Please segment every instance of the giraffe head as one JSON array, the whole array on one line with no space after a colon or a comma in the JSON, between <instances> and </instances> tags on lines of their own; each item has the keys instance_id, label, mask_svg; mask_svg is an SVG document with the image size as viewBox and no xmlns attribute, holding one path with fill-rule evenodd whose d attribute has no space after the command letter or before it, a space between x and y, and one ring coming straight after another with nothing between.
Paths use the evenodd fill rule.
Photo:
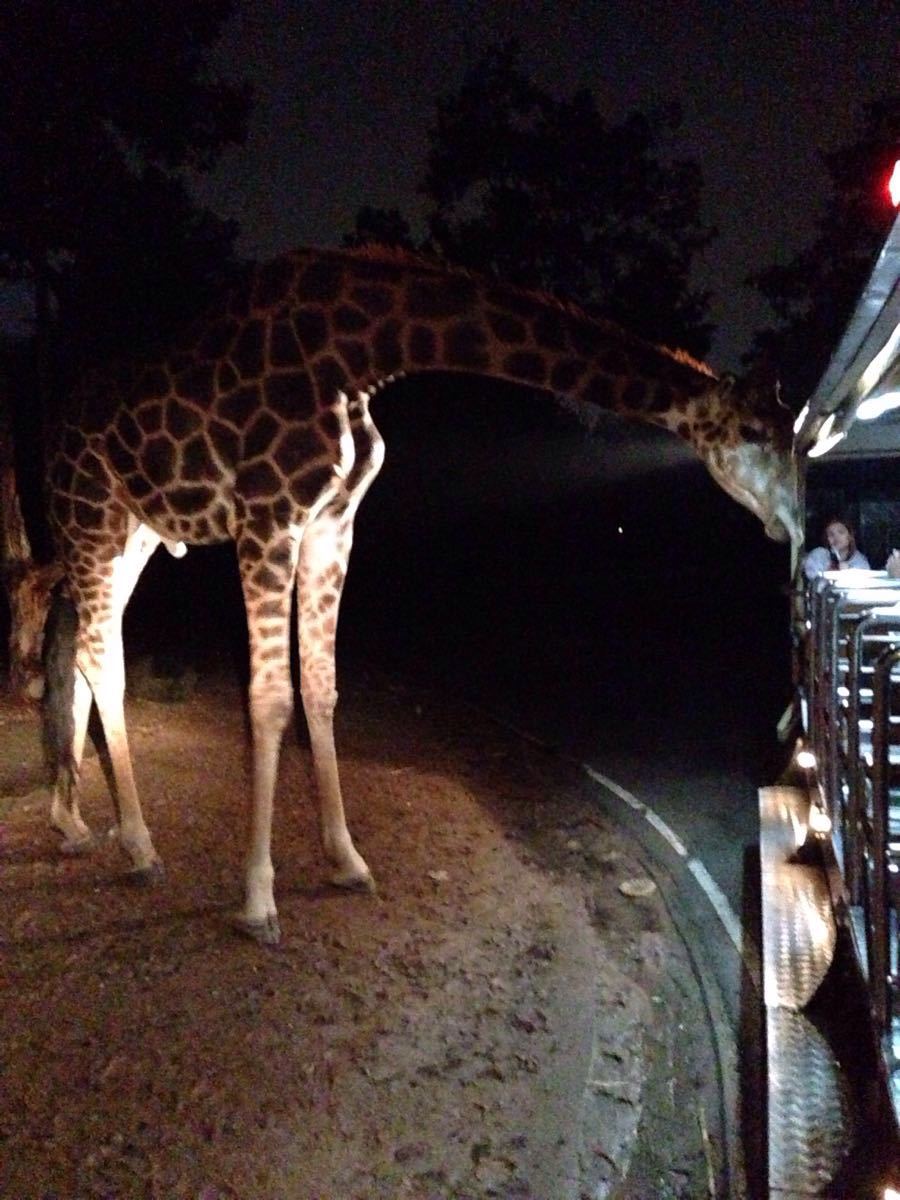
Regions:
<instances>
[{"instance_id":1,"label":"giraffe head","mask_svg":"<svg viewBox=\"0 0 900 1200\"><path fill-rule=\"evenodd\" d=\"M762 521L767 535L774 540L799 546L803 537L799 509L796 462L792 452L792 415L780 400L776 386L758 384L748 379L743 381L726 376L716 382L699 404L704 418L697 421L693 430L696 449L717 482L725 491Z\"/></svg>"}]
</instances>

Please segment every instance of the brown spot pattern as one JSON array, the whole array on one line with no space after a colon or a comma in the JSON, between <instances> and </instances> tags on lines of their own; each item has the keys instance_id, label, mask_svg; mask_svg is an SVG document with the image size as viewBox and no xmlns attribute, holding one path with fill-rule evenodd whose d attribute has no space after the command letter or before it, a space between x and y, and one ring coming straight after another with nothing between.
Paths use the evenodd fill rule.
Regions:
<instances>
[{"instance_id":1,"label":"brown spot pattern","mask_svg":"<svg viewBox=\"0 0 900 1200\"><path fill-rule=\"evenodd\" d=\"M287 368L300 366L303 361L303 353L292 323L286 319L274 322L271 333L270 348L270 362L273 368Z\"/></svg>"},{"instance_id":2,"label":"brown spot pattern","mask_svg":"<svg viewBox=\"0 0 900 1200\"><path fill-rule=\"evenodd\" d=\"M452 325L445 333L444 346L445 363L449 366L483 369L488 367L490 360L487 347L488 342L484 327L477 322L469 320Z\"/></svg>"},{"instance_id":3,"label":"brown spot pattern","mask_svg":"<svg viewBox=\"0 0 900 1200\"><path fill-rule=\"evenodd\" d=\"M437 352L437 338L433 329L428 326L420 324L414 324L409 334L409 347L410 357L413 365L429 365L435 362Z\"/></svg>"},{"instance_id":4,"label":"brown spot pattern","mask_svg":"<svg viewBox=\"0 0 900 1200\"><path fill-rule=\"evenodd\" d=\"M361 285L352 289L350 295L352 301L373 318L380 318L393 312L395 307L395 295L389 288L372 285Z\"/></svg>"},{"instance_id":5,"label":"brown spot pattern","mask_svg":"<svg viewBox=\"0 0 900 1200\"><path fill-rule=\"evenodd\" d=\"M325 315L320 308L305 308L296 313L294 317L294 326L297 338L303 350L304 354L311 357L323 349L328 340L328 325Z\"/></svg>"},{"instance_id":6,"label":"brown spot pattern","mask_svg":"<svg viewBox=\"0 0 900 1200\"><path fill-rule=\"evenodd\" d=\"M140 460L142 468L148 479L157 486L161 486L171 481L173 477L175 462L175 445L165 436L156 436L148 441L142 452Z\"/></svg>"}]
</instances>

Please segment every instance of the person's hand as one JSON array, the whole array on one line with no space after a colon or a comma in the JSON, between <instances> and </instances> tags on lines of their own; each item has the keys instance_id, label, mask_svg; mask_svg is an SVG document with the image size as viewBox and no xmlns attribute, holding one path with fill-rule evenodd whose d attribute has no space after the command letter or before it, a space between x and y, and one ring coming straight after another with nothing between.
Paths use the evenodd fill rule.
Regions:
<instances>
[{"instance_id":1,"label":"person's hand","mask_svg":"<svg viewBox=\"0 0 900 1200\"><path fill-rule=\"evenodd\" d=\"M900 578L900 551L894 548L888 558L886 565L886 571L891 578Z\"/></svg>"}]
</instances>

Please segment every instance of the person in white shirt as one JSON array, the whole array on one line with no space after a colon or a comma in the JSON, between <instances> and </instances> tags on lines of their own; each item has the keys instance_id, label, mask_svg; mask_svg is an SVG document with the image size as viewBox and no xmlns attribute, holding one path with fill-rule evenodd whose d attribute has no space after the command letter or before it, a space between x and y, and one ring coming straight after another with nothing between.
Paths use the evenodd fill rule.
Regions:
<instances>
[{"instance_id":1,"label":"person in white shirt","mask_svg":"<svg viewBox=\"0 0 900 1200\"><path fill-rule=\"evenodd\" d=\"M811 580L827 571L851 569L870 569L870 563L864 554L857 548L855 534L851 523L843 518L833 518L825 523L823 539L827 545L817 547L810 551L804 560L803 569L807 579ZM898 577L900 577L900 554L897 558Z\"/></svg>"}]
</instances>

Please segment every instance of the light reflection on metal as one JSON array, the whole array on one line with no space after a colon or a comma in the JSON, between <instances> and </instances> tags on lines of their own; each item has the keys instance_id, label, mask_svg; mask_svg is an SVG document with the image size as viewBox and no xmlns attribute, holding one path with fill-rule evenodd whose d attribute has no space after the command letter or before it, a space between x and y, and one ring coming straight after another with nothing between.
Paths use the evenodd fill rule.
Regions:
<instances>
[{"instance_id":1,"label":"light reflection on metal","mask_svg":"<svg viewBox=\"0 0 900 1200\"><path fill-rule=\"evenodd\" d=\"M900 349L900 322L897 323L878 352L872 359L861 376L857 388L858 397L864 397L877 386L890 368Z\"/></svg>"},{"instance_id":2,"label":"light reflection on metal","mask_svg":"<svg viewBox=\"0 0 900 1200\"><path fill-rule=\"evenodd\" d=\"M807 401L802 408L796 418L793 425L793 431L796 436L799 433L804 424L809 413L809 402Z\"/></svg>"},{"instance_id":3,"label":"light reflection on metal","mask_svg":"<svg viewBox=\"0 0 900 1200\"><path fill-rule=\"evenodd\" d=\"M826 441L830 436L834 428L836 417L836 412L831 412L825 419L819 429L817 435L817 441Z\"/></svg>"},{"instance_id":4,"label":"light reflection on metal","mask_svg":"<svg viewBox=\"0 0 900 1200\"><path fill-rule=\"evenodd\" d=\"M811 449L807 451L810 458L820 458L839 443L841 439L847 436L847 430L835 430L835 422L839 415L835 413L828 413L816 435L816 443Z\"/></svg>"},{"instance_id":5,"label":"light reflection on metal","mask_svg":"<svg viewBox=\"0 0 900 1200\"><path fill-rule=\"evenodd\" d=\"M831 819L825 811L816 805L811 805L809 815L809 827L811 832L817 836L824 836L831 832L832 824Z\"/></svg>"},{"instance_id":6,"label":"light reflection on metal","mask_svg":"<svg viewBox=\"0 0 900 1200\"><path fill-rule=\"evenodd\" d=\"M900 158L895 163L891 176L888 182L888 192L892 202L895 207L900 207Z\"/></svg>"},{"instance_id":7,"label":"light reflection on metal","mask_svg":"<svg viewBox=\"0 0 900 1200\"><path fill-rule=\"evenodd\" d=\"M856 413L856 418L864 421L877 419L885 413L900 406L900 391L896 390L864 399L860 404Z\"/></svg>"},{"instance_id":8,"label":"light reflection on metal","mask_svg":"<svg viewBox=\"0 0 900 1200\"><path fill-rule=\"evenodd\" d=\"M800 819L798 812L794 809L786 811L785 816L789 820L794 840L794 846L796 850L804 844L807 836L807 823Z\"/></svg>"},{"instance_id":9,"label":"light reflection on metal","mask_svg":"<svg viewBox=\"0 0 900 1200\"><path fill-rule=\"evenodd\" d=\"M813 458L821 457L835 447L838 443L842 441L846 435L846 431L840 430L825 438L820 434L818 439L814 446L808 452L808 457Z\"/></svg>"},{"instance_id":10,"label":"light reflection on metal","mask_svg":"<svg viewBox=\"0 0 900 1200\"><path fill-rule=\"evenodd\" d=\"M818 898L806 893L800 893L797 897L797 910L796 919L803 921L814 946L819 951L826 950L830 952L834 943L834 926L832 921L822 913Z\"/></svg>"},{"instance_id":11,"label":"light reflection on metal","mask_svg":"<svg viewBox=\"0 0 900 1200\"><path fill-rule=\"evenodd\" d=\"M815 754L805 746L797 751L796 758L797 765L804 770L813 770L816 766L816 761Z\"/></svg>"}]
</instances>

